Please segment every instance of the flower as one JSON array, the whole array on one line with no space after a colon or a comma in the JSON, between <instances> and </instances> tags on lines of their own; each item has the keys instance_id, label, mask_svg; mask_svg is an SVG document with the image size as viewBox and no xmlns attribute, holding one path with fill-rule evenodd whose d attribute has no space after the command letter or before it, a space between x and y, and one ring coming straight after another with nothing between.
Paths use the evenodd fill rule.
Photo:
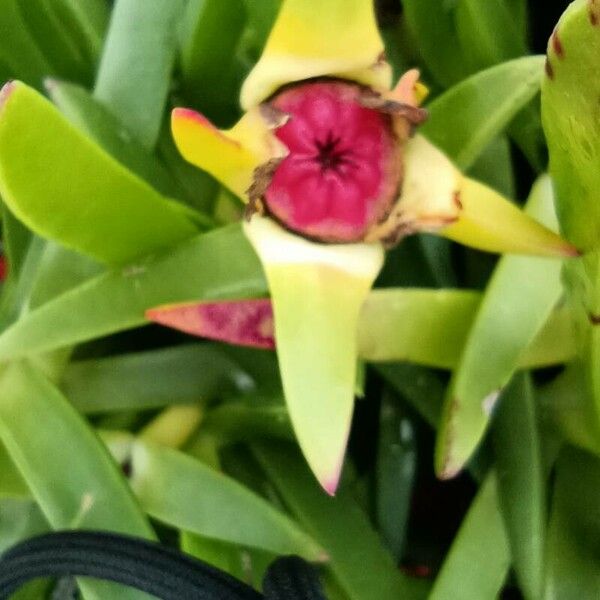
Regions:
<instances>
[{"instance_id":1,"label":"flower","mask_svg":"<svg viewBox=\"0 0 600 600\"><path fill-rule=\"evenodd\" d=\"M371 0L321 0L318 9L305 0L285 0L262 55L242 87L241 102L247 112L231 130L220 131L199 114L187 109L175 109L171 126L179 150L188 161L209 172L248 205L244 232L262 261L271 294L276 346L286 401L298 441L309 464L324 489L333 495L339 482L352 414L357 360L357 325L361 307L383 263L384 248L417 231L431 231L484 250L533 253L558 256L574 254L572 247L489 188L462 175L442 152L413 130L427 115L418 105L424 95L417 71L409 71L392 88L391 70L385 60ZM158 308L147 315L154 320L239 343L251 324L271 322L270 305L229 303L215 311L214 306ZM247 339L270 340L268 327L262 334L250 333ZM223 309L231 321L223 328Z\"/></svg>"},{"instance_id":2,"label":"flower","mask_svg":"<svg viewBox=\"0 0 600 600\"><path fill-rule=\"evenodd\" d=\"M264 208L267 213L292 231L324 242L352 242L364 239L369 229L384 220L397 198L401 175L401 150L390 116L365 105L367 91L355 84L340 81L328 80L310 82L285 89L269 101L268 106L287 116L286 123L275 130L276 137L287 149L288 155L276 164L264 192L250 200L257 202L264 201Z\"/></svg>"}]
</instances>

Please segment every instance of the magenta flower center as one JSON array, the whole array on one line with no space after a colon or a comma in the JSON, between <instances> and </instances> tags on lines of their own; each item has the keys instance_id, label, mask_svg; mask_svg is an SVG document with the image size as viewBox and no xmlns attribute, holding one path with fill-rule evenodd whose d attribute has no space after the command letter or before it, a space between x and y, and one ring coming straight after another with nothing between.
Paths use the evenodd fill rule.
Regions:
<instances>
[{"instance_id":1,"label":"magenta flower center","mask_svg":"<svg viewBox=\"0 0 600 600\"><path fill-rule=\"evenodd\" d=\"M276 130L276 137L288 148L289 154L278 166L265 193L265 200L267 211L289 229L310 237L329 242L351 242L361 240L370 227L384 220L396 200L401 174L400 146L393 131L391 116L364 106L359 102L365 91L359 85L337 81L317 81L299 85L281 92L271 101L271 105L290 116L286 124Z\"/></svg>"}]
</instances>

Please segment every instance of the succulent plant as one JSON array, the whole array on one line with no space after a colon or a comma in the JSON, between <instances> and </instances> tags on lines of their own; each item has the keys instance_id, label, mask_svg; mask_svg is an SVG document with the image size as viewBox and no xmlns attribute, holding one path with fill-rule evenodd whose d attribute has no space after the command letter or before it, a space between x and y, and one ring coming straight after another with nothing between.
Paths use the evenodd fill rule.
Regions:
<instances>
[{"instance_id":1,"label":"succulent plant","mask_svg":"<svg viewBox=\"0 0 600 600\"><path fill-rule=\"evenodd\" d=\"M593 0L577 0L561 15L537 1L325 0L2 0L0 10L0 154L0 188L5 272L0 307L0 548L48 529L103 529L164 541L255 584L274 555L297 554L319 565L329 597L336 599L494 598L516 586L525 598L594 598L598 588L597 551L600 426L596 361L598 181L600 6ZM89 580L78 583L84 598L142 598L135 590ZM49 582L36 582L23 597L45 598L61 590ZM548 57L532 54L549 37Z\"/></svg>"}]
</instances>

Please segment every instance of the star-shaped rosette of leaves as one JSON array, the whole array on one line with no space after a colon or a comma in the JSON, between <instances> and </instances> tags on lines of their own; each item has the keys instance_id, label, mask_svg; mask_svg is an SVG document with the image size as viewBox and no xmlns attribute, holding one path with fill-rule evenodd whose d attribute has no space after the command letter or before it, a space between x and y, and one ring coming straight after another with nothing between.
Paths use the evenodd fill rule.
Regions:
<instances>
[{"instance_id":1,"label":"star-shaped rosette of leaves","mask_svg":"<svg viewBox=\"0 0 600 600\"><path fill-rule=\"evenodd\" d=\"M276 345L286 402L297 438L309 465L325 490L332 495L338 486L351 421L358 360L358 324L363 305L382 266L385 248L416 232L432 232L473 247L489 251L561 256L573 255L572 247L490 188L463 175L440 150L415 131L427 115L418 105L424 94L417 71L409 71L394 86L370 0L323 0L317 6L305 0L285 0L261 57L242 87L241 103L246 113L231 130L218 130L202 115L184 108L173 111L172 131L180 152L190 162L212 175L247 204L244 232L262 261L272 300L159 308L147 314L151 319L203 335L263 347Z\"/></svg>"}]
</instances>

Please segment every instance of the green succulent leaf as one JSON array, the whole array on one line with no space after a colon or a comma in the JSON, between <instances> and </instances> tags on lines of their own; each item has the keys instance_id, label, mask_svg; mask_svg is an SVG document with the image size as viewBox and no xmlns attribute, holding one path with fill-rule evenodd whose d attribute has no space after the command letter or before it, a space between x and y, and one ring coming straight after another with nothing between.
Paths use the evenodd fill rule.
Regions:
<instances>
[{"instance_id":1,"label":"green succulent leaf","mask_svg":"<svg viewBox=\"0 0 600 600\"><path fill-rule=\"evenodd\" d=\"M541 598L543 589L546 516L546 500L545 475L542 463L541 444L535 394L531 378L524 374L517 376L502 397L494 425L493 437L496 460L498 497L505 524L515 571L521 589L527 599Z\"/></svg>"},{"instance_id":2,"label":"green succulent leaf","mask_svg":"<svg viewBox=\"0 0 600 600\"><path fill-rule=\"evenodd\" d=\"M542 82L544 58L539 56L528 56L494 66L473 75L451 88L428 105L430 117L421 130L428 138L451 157L457 166L463 169L469 169L481 153L507 126L517 114L535 95L539 90Z\"/></svg>"},{"instance_id":3,"label":"green succulent leaf","mask_svg":"<svg viewBox=\"0 0 600 600\"><path fill-rule=\"evenodd\" d=\"M446 396L441 425L436 442L436 471L443 477L452 477L462 469L483 437L500 393L518 367L522 353L541 329L563 292L560 280L561 261L515 256L504 256L500 261L486 289L485 295L469 334L457 368L454 372ZM550 180L545 178L538 182L532 191L526 210L551 227L555 221ZM505 326L510 317L510 327Z\"/></svg>"},{"instance_id":4,"label":"green succulent leaf","mask_svg":"<svg viewBox=\"0 0 600 600\"><path fill-rule=\"evenodd\" d=\"M599 529L600 517L598 504L595 500L600 490L600 464L597 458L585 452L566 447L560 455L556 469L556 478L548 536L547 553L548 562L545 583L544 598L548 600L555 598L579 598L594 597L600 585L600 560L596 542L600 533Z\"/></svg>"},{"instance_id":5,"label":"green succulent leaf","mask_svg":"<svg viewBox=\"0 0 600 600\"><path fill-rule=\"evenodd\" d=\"M28 311L36 308L69 290L104 272L103 266L97 262L83 255L47 240L43 245L37 269L31 285L30 293L27 298L27 307Z\"/></svg>"},{"instance_id":6,"label":"green succulent leaf","mask_svg":"<svg viewBox=\"0 0 600 600\"><path fill-rule=\"evenodd\" d=\"M330 559L329 567L338 583L350 600L395 600L399 598L410 600L427 597L428 582L411 580L397 569L391 556L386 552L366 516L347 490L342 489L335 498L328 498L317 486L300 455L289 445L273 443L253 444L253 452L278 491L289 510L324 549Z\"/></svg>"},{"instance_id":7,"label":"green succulent leaf","mask_svg":"<svg viewBox=\"0 0 600 600\"><path fill-rule=\"evenodd\" d=\"M150 4L145 0L117 0L113 9L109 29L107 33L93 95L105 105L146 149L151 150L155 145L160 131L177 50L177 32L186 4L186 0L154 0Z\"/></svg>"},{"instance_id":8,"label":"green succulent leaf","mask_svg":"<svg viewBox=\"0 0 600 600\"><path fill-rule=\"evenodd\" d=\"M464 51L460 43L455 24L455 2L441 2L437 0L403 0L402 4L405 12L408 24L413 36L418 42L418 50L427 66L439 84L447 88L477 70L469 53Z\"/></svg>"},{"instance_id":9,"label":"green succulent leaf","mask_svg":"<svg viewBox=\"0 0 600 600\"><path fill-rule=\"evenodd\" d=\"M109 111L105 106L83 87L74 84L56 80L46 80L46 89L51 99L65 117L82 132L96 142L108 153L128 169L149 183L158 191L168 196L179 196L179 186L170 175L163 164L130 135L124 126Z\"/></svg>"},{"instance_id":10,"label":"green succulent leaf","mask_svg":"<svg viewBox=\"0 0 600 600\"><path fill-rule=\"evenodd\" d=\"M383 395L379 418L379 433L376 470L376 506L378 527L387 546L397 561L402 561L407 538L411 504L416 477L418 454L416 430L407 410L389 392Z\"/></svg>"},{"instance_id":11,"label":"green succulent leaf","mask_svg":"<svg viewBox=\"0 0 600 600\"><path fill-rule=\"evenodd\" d=\"M117 468L100 442L59 391L31 364L20 362L4 368L0 380L3 392L0 404L0 434L13 461L51 524L55 528L82 527L107 529L152 538L152 531L142 515ZM38 426L41 419L45 425L42 431ZM77 459L72 458L75 450Z\"/></svg>"},{"instance_id":12,"label":"green succulent leaf","mask_svg":"<svg viewBox=\"0 0 600 600\"><path fill-rule=\"evenodd\" d=\"M598 247L600 230L600 206L597 201L597 191L600 184L600 176L596 167L600 154L600 125L597 118L600 81L595 76L596 59L600 46L600 28L591 22L595 4L582 0L573 2L560 20L549 44L547 62L547 72L542 89L543 120L550 152L550 169L556 188L557 213L562 230L567 238L584 250L590 251Z\"/></svg>"},{"instance_id":13,"label":"green succulent leaf","mask_svg":"<svg viewBox=\"0 0 600 600\"><path fill-rule=\"evenodd\" d=\"M49 3L52 9L68 31L70 36L80 49L83 54L88 57L91 63L96 66L103 46L105 34L109 23L109 7L104 0L54 0Z\"/></svg>"},{"instance_id":14,"label":"green succulent leaf","mask_svg":"<svg viewBox=\"0 0 600 600\"><path fill-rule=\"evenodd\" d=\"M66 121L52 105L35 91L15 81L4 88L0 109L0 193L11 210L34 231L103 262L111 264L122 264L144 255L166 248L194 235L198 230L181 207L166 199L128 171Z\"/></svg>"},{"instance_id":15,"label":"green succulent leaf","mask_svg":"<svg viewBox=\"0 0 600 600\"><path fill-rule=\"evenodd\" d=\"M92 63L82 52L66 24L61 19L55 8L58 2L48 2L44 0L17 0L18 7L27 28L31 33L44 56L53 66L53 71L70 80L91 83L92 77Z\"/></svg>"},{"instance_id":16,"label":"green succulent leaf","mask_svg":"<svg viewBox=\"0 0 600 600\"><path fill-rule=\"evenodd\" d=\"M60 385L66 395L79 411L86 413L100 413L122 410L143 410L177 404L206 403L218 397L233 395L253 389L256 383L247 371L215 344L188 344L161 349L71 362L66 369Z\"/></svg>"},{"instance_id":17,"label":"green succulent leaf","mask_svg":"<svg viewBox=\"0 0 600 600\"><path fill-rule=\"evenodd\" d=\"M125 269L113 270L89 280L30 312L0 335L0 361L45 352L147 324L144 311L157 305L191 300L207 300L234 297L239 298L263 295L267 290L261 267L239 226L235 225L198 236L161 257L147 259Z\"/></svg>"},{"instance_id":18,"label":"green succulent leaf","mask_svg":"<svg viewBox=\"0 0 600 600\"><path fill-rule=\"evenodd\" d=\"M322 560L324 556L323 550L291 519L274 508L267 502L227 476L182 453L147 442L135 441L132 450L132 486L144 510L157 519L179 529L187 530L206 537L271 551L276 554L298 554L309 560Z\"/></svg>"},{"instance_id":19,"label":"green succulent leaf","mask_svg":"<svg viewBox=\"0 0 600 600\"><path fill-rule=\"evenodd\" d=\"M490 473L485 479L470 507L437 577L429 598L431 600L445 600L454 597L459 589L461 600L495 600L501 592L510 564L510 552L502 518L498 505L496 477L494 473Z\"/></svg>"},{"instance_id":20,"label":"green succulent leaf","mask_svg":"<svg viewBox=\"0 0 600 600\"><path fill-rule=\"evenodd\" d=\"M196 103L201 111L210 118L222 122L236 116L238 110L237 97L243 74L236 61L236 52L246 21L246 11L242 0L192 0L188 3L183 24L183 37L181 51L182 81L187 93Z\"/></svg>"},{"instance_id":21,"label":"green succulent leaf","mask_svg":"<svg viewBox=\"0 0 600 600\"><path fill-rule=\"evenodd\" d=\"M20 498L28 498L30 495L29 489L13 462L4 445L0 443L0 499L9 498L17 499Z\"/></svg>"},{"instance_id":22,"label":"green succulent leaf","mask_svg":"<svg viewBox=\"0 0 600 600\"><path fill-rule=\"evenodd\" d=\"M527 53L526 38L522 30L518 30L519 20L515 18L504 0L488 0L484 3L474 0L458 0L456 10L456 30L462 46L473 58L478 69L485 68L500 62L518 57Z\"/></svg>"},{"instance_id":23,"label":"green succulent leaf","mask_svg":"<svg viewBox=\"0 0 600 600\"><path fill-rule=\"evenodd\" d=\"M19 77L28 83L37 87L41 87L43 78L54 73L53 69L26 26L18 5L18 0L0 0L0 44L0 75L7 77ZM0 80L0 84L5 83Z\"/></svg>"},{"instance_id":24,"label":"green succulent leaf","mask_svg":"<svg viewBox=\"0 0 600 600\"><path fill-rule=\"evenodd\" d=\"M1 398L0 403L0 436L17 468L53 529L83 528L115 531L152 539L153 532L134 499L124 479L106 449L83 420L54 386L32 364L21 362L5 367L0 375ZM81 584L88 598L117 598L121 600L141 600L147 596L130 589L125 590L106 583L86 582Z\"/></svg>"},{"instance_id":25,"label":"green succulent leaf","mask_svg":"<svg viewBox=\"0 0 600 600\"><path fill-rule=\"evenodd\" d=\"M600 248L600 205L597 200L600 187L600 174L597 167L600 156L600 123L598 116L600 81L596 75L597 57L600 50L600 9L595 2L577 0L571 4L560 20L549 43L547 62L547 74L542 87L542 105L543 121L550 154L550 170L555 184L557 214L563 234L585 253L582 257L565 265L564 278L577 330L578 359L575 367L578 386L581 391L578 404L584 407L586 427L593 431L596 438L600 435L600 364L597 358L600 347L600 330L597 324L600 313Z\"/></svg>"}]
</instances>

